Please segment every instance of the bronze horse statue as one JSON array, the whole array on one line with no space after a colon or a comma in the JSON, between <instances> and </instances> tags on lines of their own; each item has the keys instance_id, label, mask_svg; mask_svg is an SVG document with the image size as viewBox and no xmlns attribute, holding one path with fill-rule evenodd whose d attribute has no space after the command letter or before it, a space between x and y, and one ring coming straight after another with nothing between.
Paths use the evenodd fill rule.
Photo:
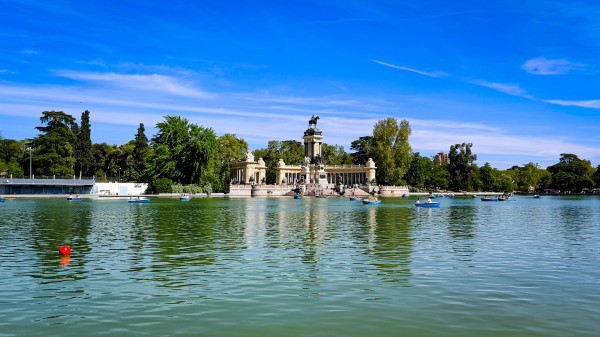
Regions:
<instances>
[{"instance_id":1,"label":"bronze horse statue","mask_svg":"<svg viewBox=\"0 0 600 337\"><path fill-rule=\"evenodd\" d=\"M314 127L316 127L318 119L319 119L319 116L317 116L315 117L314 115L310 118L309 123L309 128Z\"/></svg>"}]
</instances>

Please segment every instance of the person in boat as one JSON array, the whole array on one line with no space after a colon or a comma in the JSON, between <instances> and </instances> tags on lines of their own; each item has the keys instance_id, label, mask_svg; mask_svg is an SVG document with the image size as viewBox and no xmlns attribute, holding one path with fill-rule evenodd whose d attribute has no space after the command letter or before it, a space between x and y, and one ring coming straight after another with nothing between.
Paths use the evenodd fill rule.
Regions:
<instances>
[{"instance_id":1,"label":"person in boat","mask_svg":"<svg viewBox=\"0 0 600 337\"><path fill-rule=\"evenodd\" d=\"M426 202L427 203L432 203L432 200L430 196Z\"/></svg>"},{"instance_id":2,"label":"person in boat","mask_svg":"<svg viewBox=\"0 0 600 337\"><path fill-rule=\"evenodd\" d=\"M417 204L421 203L420 202L420 198L416 198L418 199L414 202Z\"/></svg>"}]
</instances>

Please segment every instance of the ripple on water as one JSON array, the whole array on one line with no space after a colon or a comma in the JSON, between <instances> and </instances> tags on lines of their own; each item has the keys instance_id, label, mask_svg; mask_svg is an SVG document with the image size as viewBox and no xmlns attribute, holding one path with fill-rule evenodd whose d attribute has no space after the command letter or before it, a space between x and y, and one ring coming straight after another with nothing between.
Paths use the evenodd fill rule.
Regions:
<instances>
[{"instance_id":1,"label":"ripple on water","mask_svg":"<svg viewBox=\"0 0 600 337\"><path fill-rule=\"evenodd\" d=\"M404 335L467 336L517 335L524 336L597 336L600 332L594 321L600 314L598 293L600 238L600 198L540 199L517 198L511 203L484 203L473 199L444 198L440 209L416 209L408 199L385 199L380 207L368 207L341 198L315 199L195 199L186 204L164 198L138 208L121 201L86 201L76 205L57 200L16 201L2 206L0 221L0 242L5 249L0 252L0 320L4 330L17 335L128 335L143 334L233 336L295 335L328 336ZM55 251L61 244L70 244L74 252L66 262Z\"/></svg>"}]
</instances>

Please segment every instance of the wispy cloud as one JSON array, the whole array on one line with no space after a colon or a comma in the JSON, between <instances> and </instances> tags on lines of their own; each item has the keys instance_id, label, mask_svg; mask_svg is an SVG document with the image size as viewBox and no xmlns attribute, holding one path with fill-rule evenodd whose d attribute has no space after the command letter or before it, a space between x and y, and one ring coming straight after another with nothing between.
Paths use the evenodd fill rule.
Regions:
<instances>
[{"instance_id":1,"label":"wispy cloud","mask_svg":"<svg viewBox=\"0 0 600 337\"><path fill-rule=\"evenodd\" d=\"M491 82L483 80L475 79L471 79L467 82L477 85L493 89L506 94L525 98L534 100L534 97L526 93L526 91L517 84L509 84L505 83Z\"/></svg>"},{"instance_id":2,"label":"wispy cloud","mask_svg":"<svg viewBox=\"0 0 600 337\"><path fill-rule=\"evenodd\" d=\"M38 54L38 51L30 49L24 49L26 50L21 50L21 54L28 55L33 55Z\"/></svg>"},{"instance_id":3,"label":"wispy cloud","mask_svg":"<svg viewBox=\"0 0 600 337\"><path fill-rule=\"evenodd\" d=\"M526 93L526 91L517 84L500 83L477 79L472 79L458 76L442 72L429 72L396 65L372 59L371 61L392 68L411 72L430 77L440 77L445 76L459 79L459 80L479 86L487 87L506 94L525 98L535 100L534 97Z\"/></svg>"},{"instance_id":4,"label":"wispy cloud","mask_svg":"<svg viewBox=\"0 0 600 337\"><path fill-rule=\"evenodd\" d=\"M411 72L430 77L440 77L445 75L445 73L439 72L429 72L415 69L407 67L395 65L393 64L377 60L371 59L371 61L391 68L407 71Z\"/></svg>"},{"instance_id":5,"label":"wispy cloud","mask_svg":"<svg viewBox=\"0 0 600 337\"><path fill-rule=\"evenodd\" d=\"M583 69L585 65L574 63L564 59L547 59L543 57L538 57L526 61L521 67L522 69L531 74L538 75L558 75L565 74L572 70L576 70Z\"/></svg>"},{"instance_id":6,"label":"wispy cloud","mask_svg":"<svg viewBox=\"0 0 600 337\"><path fill-rule=\"evenodd\" d=\"M126 88L130 90L137 90L170 93L178 96L204 98L208 98L213 95L195 88L191 83L187 83L183 80L174 77L156 74L143 75L120 74L112 72L103 73L89 72L65 71L59 71L55 74L59 76L75 80L90 82L100 84L100 83L122 88Z\"/></svg>"},{"instance_id":7,"label":"wispy cloud","mask_svg":"<svg viewBox=\"0 0 600 337\"><path fill-rule=\"evenodd\" d=\"M544 100L544 102L563 106L573 106L585 108L600 109L600 99L598 100Z\"/></svg>"}]
</instances>

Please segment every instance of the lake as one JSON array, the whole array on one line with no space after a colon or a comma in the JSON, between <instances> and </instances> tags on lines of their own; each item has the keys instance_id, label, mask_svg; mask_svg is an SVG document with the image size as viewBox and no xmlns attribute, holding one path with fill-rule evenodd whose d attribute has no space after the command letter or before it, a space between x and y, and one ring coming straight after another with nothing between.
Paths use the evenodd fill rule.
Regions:
<instances>
[{"instance_id":1,"label":"lake","mask_svg":"<svg viewBox=\"0 0 600 337\"><path fill-rule=\"evenodd\" d=\"M245 199L199 198L186 203L175 199L153 199L150 204L128 204L126 200L68 200L17 199L0 204L0 336L161 336L600 336L600 201L600 197L516 196L509 202L486 202L469 198L441 198L440 209L422 209L412 206L413 199L383 199L382 205L370 206L343 198L249 198ZM60 257L58 247L71 245L71 257Z\"/></svg>"}]
</instances>

